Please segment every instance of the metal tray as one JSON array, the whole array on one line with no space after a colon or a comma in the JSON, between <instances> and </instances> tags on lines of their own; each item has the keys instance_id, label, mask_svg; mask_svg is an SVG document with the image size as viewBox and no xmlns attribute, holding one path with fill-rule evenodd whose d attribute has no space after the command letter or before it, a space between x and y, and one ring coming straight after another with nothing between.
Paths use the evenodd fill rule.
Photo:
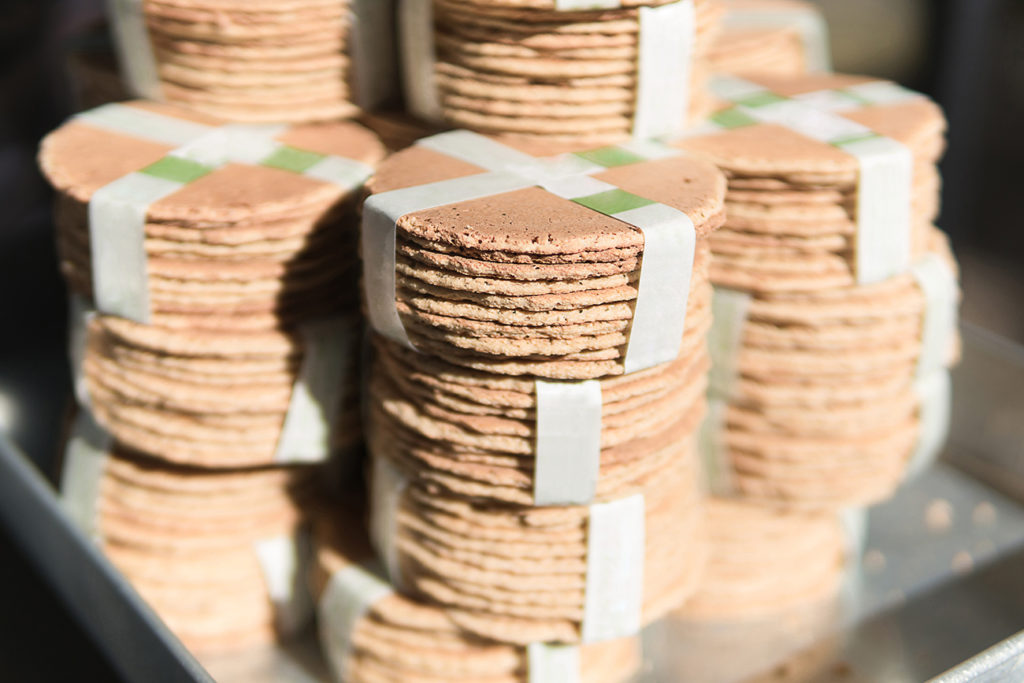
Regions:
<instances>
[{"instance_id":1,"label":"metal tray","mask_svg":"<svg viewBox=\"0 0 1024 683\"><path fill-rule=\"evenodd\" d=\"M843 595L833 604L761 621L694 624L668 618L644 633L646 661L639 681L714 683L745 680L862 681L911 682L1024 681L1024 626L1024 349L969 325L964 328L964 359L955 373L952 435L942 461L904 488L894 499L871 510L864 558L850 569ZM198 661L178 641L88 539L78 532L59 506L52 484L10 443L0 436L0 518L45 578L125 678L132 681L310 682L327 680L314 633L310 632L281 647Z\"/></svg>"}]
</instances>

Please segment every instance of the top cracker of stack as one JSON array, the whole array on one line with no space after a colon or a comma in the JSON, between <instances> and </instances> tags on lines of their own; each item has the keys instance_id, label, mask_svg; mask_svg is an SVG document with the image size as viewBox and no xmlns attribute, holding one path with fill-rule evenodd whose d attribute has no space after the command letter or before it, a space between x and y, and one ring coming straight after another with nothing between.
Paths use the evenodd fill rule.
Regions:
<instances>
[{"instance_id":1,"label":"top cracker of stack","mask_svg":"<svg viewBox=\"0 0 1024 683\"><path fill-rule=\"evenodd\" d=\"M372 108L389 97L393 78L391 3L381 0L121 0L114 3L111 19L123 73L136 96L178 104L233 122L302 122L331 120L354 115L361 108Z\"/></svg>"},{"instance_id":2,"label":"top cracker of stack","mask_svg":"<svg viewBox=\"0 0 1024 683\"><path fill-rule=\"evenodd\" d=\"M591 147L632 137L647 138L676 135L708 111L703 85L706 74L703 57L711 43L718 12L711 0L654 1L614 0L601 2L564 0L478 2L471 0L405 0L400 6L399 19L405 70L406 99L412 111L421 117L489 134L510 134Z\"/></svg>"}]
</instances>

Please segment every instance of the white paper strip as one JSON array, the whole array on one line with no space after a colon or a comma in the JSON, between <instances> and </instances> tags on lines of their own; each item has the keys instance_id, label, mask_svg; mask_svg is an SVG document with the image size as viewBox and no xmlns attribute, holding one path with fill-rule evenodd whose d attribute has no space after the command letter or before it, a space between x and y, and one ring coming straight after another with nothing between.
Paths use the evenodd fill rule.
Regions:
<instances>
[{"instance_id":1,"label":"white paper strip","mask_svg":"<svg viewBox=\"0 0 1024 683\"><path fill-rule=\"evenodd\" d=\"M442 117L442 111L435 79L436 53L434 34L433 0L399 0L398 26L401 43L403 78L407 106L412 113L422 119L435 122L440 121Z\"/></svg>"},{"instance_id":2,"label":"white paper strip","mask_svg":"<svg viewBox=\"0 0 1024 683\"><path fill-rule=\"evenodd\" d=\"M933 464L942 452L949 434L951 414L952 386L949 370L940 369L915 381L915 391L919 399L919 417L920 429L916 446L908 462L906 475L907 479L915 478Z\"/></svg>"},{"instance_id":3,"label":"white paper strip","mask_svg":"<svg viewBox=\"0 0 1024 683\"><path fill-rule=\"evenodd\" d=\"M374 330L397 343L413 348L396 309L396 291L395 262L397 221L409 213L463 201L468 201L525 188L535 184L521 176L509 173L487 173L371 195L364 204L363 211L361 244L368 317Z\"/></svg>"},{"instance_id":4,"label":"white paper strip","mask_svg":"<svg viewBox=\"0 0 1024 683\"><path fill-rule=\"evenodd\" d=\"M175 181L139 173L131 173L101 188L93 194L88 207L93 288L97 309L107 314L115 315L146 324L152 319L148 283L148 270L144 228L150 204L179 190L184 184Z\"/></svg>"},{"instance_id":5,"label":"white paper strip","mask_svg":"<svg viewBox=\"0 0 1024 683\"><path fill-rule=\"evenodd\" d=\"M352 565L332 574L318 604L317 611L320 641L335 681L348 681L347 668L354 635L360 622L372 606L382 599L394 593L393 588L382 578L378 567L371 566Z\"/></svg>"},{"instance_id":6,"label":"white paper strip","mask_svg":"<svg viewBox=\"0 0 1024 683\"><path fill-rule=\"evenodd\" d=\"M490 171L499 171L518 166L528 167L539 163L535 157L500 143L486 136L466 130L455 130L420 139L416 145L477 166Z\"/></svg>"},{"instance_id":7,"label":"white paper strip","mask_svg":"<svg viewBox=\"0 0 1024 683\"><path fill-rule=\"evenodd\" d=\"M293 533L257 541L254 546L265 580L269 597L275 609L275 620L278 630L284 634L296 633L306 625L312 616L313 604L307 580L312 552L311 542L307 530L299 530Z\"/></svg>"},{"instance_id":8,"label":"white paper strip","mask_svg":"<svg viewBox=\"0 0 1024 683\"><path fill-rule=\"evenodd\" d=\"M734 495L736 491L731 464L728 458L725 440L726 421L728 406L727 402L719 398L709 397L707 401L707 411L700 428L699 441L706 491L712 495L726 497Z\"/></svg>"},{"instance_id":9,"label":"white paper strip","mask_svg":"<svg viewBox=\"0 0 1024 683\"><path fill-rule=\"evenodd\" d=\"M913 158L908 148L888 138L877 137L839 146L842 150L855 156L861 165L857 201L856 275L858 284L868 284L882 281L905 271L911 262L911 202L913 167Z\"/></svg>"},{"instance_id":10,"label":"white paper strip","mask_svg":"<svg viewBox=\"0 0 1024 683\"><path fill-rule=\"evenodd\" d=\"M709 395L725 398L731 398L738 373L737 363L741 348L751 300L750 293L714 286L712 298L712 314L713 320L708 339L708 346L712 364L709 376Z\"/></svg>"},{"instance_id":11,"label":"white paper strip","mask_svg":"<svg viewBox=\"0 0 1024 683\"><path fill-rule=\"evenodd\" d=\"M870 81L840 89L829 89L800 94L793 98L819 109L832 112L845 112L870 106L894 104L922 98L921 94L888 81Z\"/></svg>"},{"instance_id":12,"label":"white paper strip","mask_svg":"<svg viewBox=\"0 0 1024 683\"><path fill-rule=\"evenodd\" d=\"M611 214L615 218L640 229L644 236L644 249L638 290L624 363L625 373L631 373L674 360L678 354L684 331L691 276L695 256L696 234L692 220L685 213L662 204L652 203L642 207ZM589 196L619 190L615 186L586 175L558 179L540 180L539 185L553 194L571 200L584 199Z\"/></svg>"},{"instance_id":13,"label":"white paper strip","mask_svg":"<svg viewBox=\"0 0 1024 683\"><path fill-rule=\"evenodd\" d=\"M351 22L350 37L352 44L350 53L354 76L354 103L365 110L372 110L392 98L396 75L394 21L394 0L353 0L349 10Z\"/></svg>"},{"instance_id":14,"label":"white paper strip","mask_svg":"<svg viewBox=\"0 0 1024 683\"><path fill-rule=\"evenodd\" d=\"M585 11L590 10L613 9L621 7L621 0L555 0L555 9L559 11Z\"/></svg>"},{"instance_id":15,"label":"white paper strip","mask_svg":"<svg viewBox=\"0 0 1024 683\"><path fill-rule=\"evenodd\" d=\"M758 9L742 9L734 8L727 4L723 23L724 27L733 29L776 28L795 28L799 34L804 50L807 69L812 72L828 72L832 70L827 23L818 11L812 8Z\"/></svg>"},{"instance_id":16,"label":"white paper strip","mask_svg":"<svg viewBox=\"0 0 1024 683\"><path fill-rule=\"evenodd\" d=\"M611 503L591 505L587 538L587 573L585 585L584 613L581 633L583 642L594 642L636 634L641 629L642 619L645 548L645 502L642 493Z\"/></svg>"},{"instance_id":17,"label":"white paper strip","mask_svg":"<svg viewBox=\"0 0 1024 683\"><path fill-rule=\"evenodd\" d=\"M374 456L372 460L372 469L370 491L370 511L369 528L372 545L381 559L391 584L400 590L403 584L399 554L397 546L398 516L402 498L409 482L405 474L385 458Z\"/></svg>"},{"instance_id":18,"label":"white paper strip","mask_svg":"<svg viewBox=\"0 0 1024 683\"><path fill-rule=\"evenodd\" d=\"M921 378L927 377L947 366L950 352L957 331L959 290L956 276L950 266L938 254L929 254L913 265L911 271L925 298L925 308L922 322L921 349L917 367L917 376Z\"/></svg>"},{"instance_id":19,"label":"white paper strip","mask_svg":"<svg viewBox=\"0 0 1024 683\"><path fill-rule=\"evenodd\" d=\"M78 404L87 409L91 402L88 390L88 386L84 376L83 369L87 343L87 328L89 323L96 314L94 310L84 297L73 294L68 299L68 355L71 371L71 377L74 393Z\"/></svg>"},{"instance_id":20,"label":"white paper strip","mask_svg":"<svg viewBox=\"0 0 1024 683\"><path fill-rule=\"evenodd\" d=\"M339 413L346 390L350 391L356 379L345 376L347 368L353 365L353 357L358 351L352 321L343 319L330 319L306 323L301 330L304 341L304 356L301 369L293 389L289 406L278 442L275 457L275 463L303 463L322 462L331 454L332 426Z\"/></svg>"},{"instance_id":21,"label":"white paper strip","mask_svg":"<svg viewBox=\"0 0 1024 683\"><path fill-rule=\"evenodd\" d=\"M98 506L101 482L109 455L112 441L86 410L79 410L73 425L71 435L66 446L60 482L61 502L68 515L86 536L98 538Z\"/></svg>"},{"instance_id":22,"label":"white paper strip","mask_svg":"<svg viewBox=\"0 0 1024 683\"><path fill-rule=\"evenodd\" d=\"M857 563L863 553L868 533L868 511L865 507L858 508L846 508L839 512L840 522L843 528L847 563Z\"/></svg>"},{"instance_id":23,"label":"white paper strip","mask_svg":"<svg viewBox=\"0 0 1024 683\"><path fill-rule=\"evenodd\" d=\"M644 236L644 247L638 291L624 364L624 372L631 373L674 360L678 355L684 332L692 271L695 257L696 233L691 219L684 213L662 204L652 204L647 206L615 214L614 217L640 229Z\"/></svg>"},{"instance_id":24,"label":"white paper strip","mask_svg":"<svg viewBox=\"0 0 1024 683\"><path fill-rule=\"evenodd\" d=\"M574 645L564 645L537 643L533 643L527 646L528 676L528 683L580 683L581 679L579 647Z\"/></svg>"},{"instance_id":25,"label":"white paper strip","mask_svg":"<svg viewBox=\"0 0 1024 683\"><path fill-rule=\"evenodd\" d=\"M107 15L110 22L121 73L126 80L130 90L134 96L146 99L157 100L162 99L162 91L158 74L158 69L144 14L142 0L107 0Z\"/></svg>"},{"instance_id":26,"label":"white paper strip","mask_svg":"<svg viewBox=\"0 0 1024 683\"><path fill-rule=\"evenodd\" d=\"M110 103L75 115L73 119L94 127L129 136L177 147L185 144L211 131L214 127L199 123L167 116L141 108L117 103Z\"/></svg>"},{"instance_id":27,"label":"white paper strip","mask_svg":"<svg viewBox=\"0 0 1024 683\"><path fill-rule=\"evenodd\" d=\"M658 7L640 7L639 12L639 36L637 74L637 96L632 133L635 138L675 138L687 127L689 111L691 68L693 57L696 21L693 0L683 0Z\"/></svg>"},{"instance_id":28,"label":"white paper strip","mask_svg":"<svg viewBox=\"0 0 1024 683\"><path fill-rule=\"evenodd\" d=\"M600 382L596 380L577 382L550 382L537 380L535 384L537 408L536 445L534 484L534 505L582 505L592 503L596 490L601 458L602 403Z\"/></svg>"}]
</instances>

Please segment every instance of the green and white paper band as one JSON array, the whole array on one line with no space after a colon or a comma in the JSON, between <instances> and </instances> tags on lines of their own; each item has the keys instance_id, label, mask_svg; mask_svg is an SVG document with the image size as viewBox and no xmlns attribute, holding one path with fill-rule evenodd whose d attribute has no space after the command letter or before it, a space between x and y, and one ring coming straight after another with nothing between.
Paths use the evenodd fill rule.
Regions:
<instances>
[{"instance_id":1,"label":"green and white paper band","mask_svg":"<svg viewBox=\"0 0 1024 683\"><path fill-rule=\"evenodd\" d=\"M846 556L848 565L858 563L864 550L868 534L869 522L868 509L863 507L852 507L840 510L839 517L844 534Z\"/></svg>"},{"instance_id":2,"label":"green and white paper band","mask_svg":"<svg viewBox=\"0 0 1024 683\"><path fill-rule=\"evenodd\" d=\"M346 373L358 348L357 332L351 320L335 318L306 323L301 329L304 342L304 357L299 375L294 386L280 437L277 444L274 461L279 464L322 462L330 456L332 447L332 430L344 400L354 381Z\"/></svg>"},{"instance_id":3,"label":"green and white paper band","mask_svg":"<svg viewBox=\"0 0 1024 683\"><path fill-rule=\"evenodd\" d=\"M536 432L534 486L534 506L590 504L596 492L600 466L602 422L602 399L600 382L596 380L577 382L553 382L537 380L535 384L536 398Z\"/></svg>"},{"instance_id":4,"label":"green and white paper band","mask_svg":"<svg viewBox=\"0 0 1024 683\"><path fill-rule=\"evenodd\" d=\"M727 398L732 396L734 384L739 374L737 365L740 353L751 301L751 294L744 292L716 286L713 290L712 299L712 325L708 338L708 347L712 365L709 375L709 395Z\"/></svg>"},{"instance_id":5,"label":"green and white paper band","mask_svg":"<svg viewBox=\"0 0 1024 683\"><path fill-rule=\"evenodd\" d=\"M361 185L374 169L361 162L290 147L274 140L274 136L287 129L282 125L251 125L233 124L212 128L118 104L110 104L77 116L84 123L138 138L180 146L161 160L112 182L96 191L88 204L93 286L97 309L103 313L121 316L142 323L149 323L152 317L145 246L145 225L150 205L229 163L240 163L272 167L300 174L350 190Z\"/></svg>"},{"instance_id":6,"label":"green and white paper band","mask_svg":"<svg viewBox=\"0 0 1024 683\"><path fill-rule=\"evenodd\" d=\"M642 628L646 534L645 500L642 493L609 503L591 505L587 533L587 566L581 636L583 642L595 642L637 634Z\"/></svg>"},{"instance_id":7,"label":"green and white paper band","mask_svg":"<svg viewBox=\"0 0 1024 683\"><path fill-rule=\"evenodd\" d=\"M281 634L293 634L302 629L311 619L313 611L313 601L309 591L307 580L312 557L312 546L307 529L299 529L294 532L254 542L254 547L266 584L268 596L274 607L276 627Z\"/></svg>"},{"instance_id":8,"label":"green and white paper band","mask_svg":"<svg viewBox=\"0 0 1024 683\"><path fill-rule=\"evenodd\" d=\"M394 32L395 10L394 0L351 0L349 11L351 48L350 53L352 67L355 71L352 81L352 101L364 110L373 110L386 103L396 95L397 66L395 58L395 39Z\"/></svg>"},{"instance_id":9,"label":"green and white paper band","mask_svg":"<svg viewBox=\"0 0 1024 683\"><path fill-rule=\"evenodd\" d=\"M568 645L533 643L527 646L527 683L580 683L581 679L579 646Z\"/></svg>"},{"instance_id":10,"label":"green and white paper band","mask_svg":"<svg viewBox=\"0 0 1024 683\"><path fill-rule=\"evenodd\" d=\"M147 25L142 0L106 0L107 13L121 74L132 95L143 99L156 100L162 99L162 90L154 51Z\"/></svg>"},{"instance_id":11,"label":"green and white paper band","mask_svg":"<svg viewBox=\"0 0 1024 683\"><path fill-rule=\"evenodd\" d=\"M336 572L331 576L317 606L318 625L320 642L335 681L348 681L348 668L354 634L360 622L377 602L393 594L394 590L384 577L381 569L375 561L364 564L352 564Z\"/></svg>"},{"instance_id":12,"label":"green and white paper band","mask_svg":"<svg viewBox=\"0 0 1024 683\"><path fill-rule=\"evenodd\" d=\"M856 217L855 274L859 284L875 283L906 271L911 265L911 204L913 157L907 147L862 125L798 99L783 97L749 81L720 75L712 80L711 88L715 95L733 103L734 107L716 115L698 133L764 123L781 125L805 136L833 146L853 156L859 165Z\"/></svg>"},{"instance_id":13,"label":"green and white paper band","mask_svg":"<svg viewBox=\"0 0 1024 683\"><path fill-rule=\"evenodd\" d=\"M676 137L685 130L689 111L691 71L696 33L696 20L693 0L679 0L662 6L639 8L637 79L637 93L632 134L639 139ZM444 117L435 77L436 50L433 0L399 0L398 22L401 45L405 95L411 112L422 119L438 122ZM555 10L567 12L622 8L621 0L555 0Z\"/></svg>"},{"instance_id":14,"label":"green and white paper band","mask_svg":"<svg viewBox=\"0 0 1024 683\"><path fill-rule=\"evenodd\" d=\"M915 381L914 388L919 400L918 416L919 420L919 430L918 439L907 465L906 478L911 479L919 475L934 463L943 450L949 434L952 405L952 384L949 369L941 368Z\"/></svg>"},{"instance_id":15,"label":"green and white paper band","mask_svg":"<svg viewBox=\"0 0 1024 683\"><path fill-rule=\"evenodd\" d=\"M402 500L409 483L408 476L383 456L373 456L371 465L369 530L371 543L381 559L387 576L391 584L401 589L404 583L397 544L398 534L398 515Z\"/></svg>"},{"instance_id":16,"label":"green and white paper band","mask_svg":"<svg viewBox=\"0 0 1024 683\"><path fill-rule=\"evenodd\" d=\"M699 443L705 488L709 494L721 497L728 497L736 494L736 489L731 462L729 458L725 440L727 421L728 401L711 395L707 399L706 413L700 427L699 436Z\"/></svg>"},{"instance_id":17,"label":"green and white paper band","mask_svg":"<svg viewBox=\"0 0 1024 683\"><path fill-rule=\"evenodd\" d=\"M739 8L727 3L725 6L726 12L722 23L725 28L738 30L751 29L793 28L799 33L808 70L812 72L828 72L832 71L828 26L820 12L814 7L797 7L766 9L750 7Z\"/></svg>"},{"instance_id":18,"label":"green and white paper band","mask_svg":"<svg viewBox=\"0 0 1024 683\"><path fill-rule=\"evenodd\" d=\"M110 453L112 439L94 420L87 410L80 409L76 416L70 437L66 445L60 482L61 502L68 515L84 534L96 540L99 536L98 504L102 479Z\"/></svg>"},{"instance_id":19,"label":"green and white paper band","mask_svg":"<svg viewBox=\"0 0 1024 683\"><path fill-rule=\"evenodd\" d=\"M68 356L71 372L71 377L74 394L79 406L87 408L92 404L83 370L87 343L87 328L90 321L97 313L85 298L71 293L68 300Z\"/></svg>"},{"instance_id":20,"label":"green and white paper band","mask_svg":"<svg viewBox=\"0 0 1024 683\"><path fill-rule=\"evenodd\" d=\"M946 367L955 337L958 323L958 311L959 289L956 276L946 261L936 254L930 254L920 259L910 270L925 297L926 303L922 322L921 349L917 367L917 377L926 378Z\"/></svg>"}]
</instances>

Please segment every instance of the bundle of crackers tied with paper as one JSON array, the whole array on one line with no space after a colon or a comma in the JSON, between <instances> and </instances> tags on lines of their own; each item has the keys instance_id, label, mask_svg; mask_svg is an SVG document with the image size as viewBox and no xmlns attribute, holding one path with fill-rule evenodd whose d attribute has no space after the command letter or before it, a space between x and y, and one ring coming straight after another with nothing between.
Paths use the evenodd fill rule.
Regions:
<instances>
[{"instance_id":1,"label":"bundle of crackers tied with paper","mask_svg":"<svg viewBox=\"0 0 1024 683\"><path fill-rule=\"evenodd\" d=\"M56 218L61 267L72 292L85 302L78 319L83 398L106 429L125 445L164 460L202 467L237 467L316 461L359 441L356 361L361 325L358 310L355 205L362 183L385 153L374 135L353 123L264 126L230 125L167 105L136 102L109 105L78 115L45 139L40 155L42 168L58 192Z\"/></svg>"},{"instance_id":2,"label":"bundle of crackers tied with paper","mask_svg":"<svg viewBox=\"0 0 1024 683\"><path fill-rule=\"evenodd\" d=\"M425 119L492 134L508 134L568 143L583 147L634 138L672 137L709 112L704 84L707 74L705 56L714 39L719 11L713 0L486 0L402 0L398 12L406 101L412 112Z\"/></svg>"},{"instance_id":3,"label":"bundle of crackers tied with paper","mask_svg":"<svg viewBox=\"0 0 1024 683\"><path fill-rule=\"evenodd\" d=\"M308 622L312 605L304 584L308 561L308 530L304 530L321 476L317 468L205 469L168 465L116 443L83 411L78 414L65 454L61 485L64 507L85 534L95 539L109 559L190 650L204 654L268 644L281 635L294 633Z\"/></svg>"},{"instance_id":4,"label":"bundle of crackers tied with paper","mask_svg":"<svg viewBox=\"0 0 1024 683\"><path fill-rule=\"evenodd\" d=\"M292 534L306 516L315 488L356 464L362 437L358 397L361 318L359 311L356 205L364 182L386 152L374 134L354 123L233 125L167 104L132 102L105 106L77 115L43 141L39 164L57 191L56 223L60 264L72 294L71 349L78 400L108 434L98 456L103 467L70 468L64 479L67 499L92 501L103 549L188 645L203 650L245 646L297 629L310 610L288 604L284 618L271 607L277 595L295 596L293 577L300 548Z\"/></svg>"},{"instance_id":5,"label":"bundle of crackers tied with paper","mask_svg":"<svg viewBox=\"0 0 1024 683\"><path fill-rule=\"evenodd\" d=\"M427 682L489 681L515 683L522 681L548 682L615 683L630 679L641 667L639 636L631 636L589 645L508 644L477 636L461 628L443 608L407 597L388 582L355 513L333 506L318 514L314 521L315 561L311 570L313 591L316 598L320 642L335 680L357 683L362 681Z\"/></svg>"},{"instance_id":6,"label":"bundle of crackers tied with paper","mask_svg":"<svg viewBox=\"0 0 1024 683\"><path fill-rule=\"evenodd\" d=\"M938 107L925 97L888 82L842 75L718 77L711 86L721 103L711 121L675 145L722 168L728 179L726 225L710 238L713 254L711 278L715 288L708 454L716 492L791 509L837 509L874 503L888 497L905 478L931 461L943 444L948 423L950 367L958 357L956 266L944 236L933 224L939 206L939 180L936 163L944 146L944 119Z\"/></svg>"},{"instance_id":7,"label":"bundle of crackers tied with paper","mask_svg":"<svg viewBox=\"0 0 1024 683\"><path fill-rule=\"evenodd\" d=\"M429 137L386 160L371 181L363 212L362 249L365 297L375 355L369 383L367 435L372 459L371 534L391 583L414 600L443 608L448 621L476 637L511 645L592 643L634 635L648 623L682 603L695 589L706 559L696 437L705 404L710 297L708 236L723 222L725 182L717 168L660 144L637 142L548 158L466 130Z\"/></svg>"},{"instance_id":8,"label":"bundle of crackers tied with paper","mask_svg":"<svg viewBox=\"0 0 1024 683\"><path fill-rule=\"evenodd\" d=\"M242 122L302 122L336 120L389 101L396 81L391 0L121 0L112 3L109 17L123 76L134 96L173 103L226 120Z\"/></svg>"},{"instance_id":9,"label":"bundle of crackers tied with paper","mask_svg":"<svg viewBox=\"0 0 1024 683\"><path fill-rule=\"evenodd\" d=\"M832 70L827 25L817 6L803 0L720 0L723 11L720 32L707 56L711 72L768 74L780 76L795 76L810 72L827 72Z\"/></svg>"}]
</instances>

